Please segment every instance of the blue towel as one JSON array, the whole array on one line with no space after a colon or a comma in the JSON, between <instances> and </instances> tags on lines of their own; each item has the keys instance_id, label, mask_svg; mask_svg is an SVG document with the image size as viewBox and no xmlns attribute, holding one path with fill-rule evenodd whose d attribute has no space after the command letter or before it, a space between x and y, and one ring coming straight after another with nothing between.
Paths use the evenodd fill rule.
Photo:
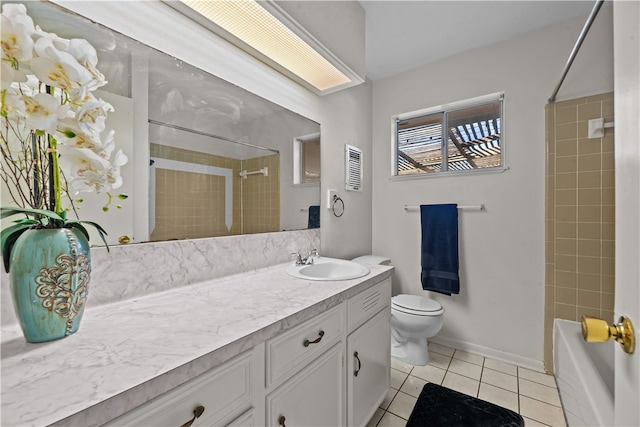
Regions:
<instances>
[{"instance_id":1,"label":"blue towel","mask_svg":"<svg viewBox=\"0 0 640 427\"><path fill-rule=\"evenodd\" d=\"M445 204L443 205L420 205L422 234L421 263L422 267L421 276L422 286L424 290L434 291L448 295L459 293L459 263L458 240L458 215L457 204Z\"/></svg>"},{"instance_id":2,"label":"blue towel","mask_svg":"<svg viewBox=\"0 0 640 427\"><path fill-rule=\"evenodd\" d=\"M320 206L318 205L311 205L313 206L309 206L308 225L308 229L320 228Z\"/></svg>"}]
</instances>

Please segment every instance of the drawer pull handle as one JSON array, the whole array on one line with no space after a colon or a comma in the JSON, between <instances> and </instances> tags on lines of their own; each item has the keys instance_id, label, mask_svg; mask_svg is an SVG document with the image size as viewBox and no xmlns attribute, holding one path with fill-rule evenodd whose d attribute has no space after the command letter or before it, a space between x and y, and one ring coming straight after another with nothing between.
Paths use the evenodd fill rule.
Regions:
<instances>
[{"instance_id":1,"label":"drawer pull handle","mask_svg":"<svg viewBox=\"0 0 640 427\"><path fill-rule=\"evenodd\" d=\"M316 339L312 341L310 341L307 339L304 340L303 345L304 347L308 347L311 344L315 344L320 342L325 333L323 330L320 330L319 333L319 337Z\"/></svg>"},{"instance_id":2,"label":"drawer pull handle","mask_svg":"<svg viewBox=\"0 0 640 427\"><path fill-rule=\"evenodd\" d=\"M360 373L361 367L361 362L358 356L358 351L354 352L354 356L356 359L358 363L358 367L357 368L354 372L354 376L356 376L357 378L359 371Z\"/></svg>"},{"instance_id":3,"label":"drawer pull handle","mask_svg":"<svg viewBox=\"0 0 640 427\"><path fill-rule=\"evenodd\" d=\"M193 424L195 420L201 416L205 410L206 409L202 406L197 406L193 411L194 416L193 417L193 418L188 421L181 426L182 427L189 427Z\"/></svg>"},{"instance_id":4,"label":"drawer pull handle","mask_svg":"<svg viewBox=\"0 0 640 427\"><path fill-rule=\"evenodd\" d=\"M280 416L278 420L278 424L283 427L286 427L285 422L286 420L284 416Z\"/></svg>"}]
</instances>

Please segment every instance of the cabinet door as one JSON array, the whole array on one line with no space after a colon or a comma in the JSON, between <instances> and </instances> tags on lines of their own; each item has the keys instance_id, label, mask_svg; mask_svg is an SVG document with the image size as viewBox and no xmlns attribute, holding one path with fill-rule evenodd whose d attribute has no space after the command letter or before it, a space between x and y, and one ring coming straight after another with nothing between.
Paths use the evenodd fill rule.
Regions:
<instances>
[{"instance_id":1,"label":"cabinet door","mask_svg":"<svg viewBox=\"0 0 640 427\"><path fill-rule=\"evenodd\" d=\"M348 401L347 412L349 426L364 426L372 416L388 392L390 385L390 311L387 307L357 329L348 337L347 354L347 378Z\"/></svg>"},{"instance_id":2,"label":"cabinet door","mask_svg":"<svg viewBox=\"0 0 640 427\"><path fill-rule=\"evenodd\" d=\"M344 371L343 366L344 350L344 342L340 342L318 358L301 371L286 382L267 397L267 426L340 426L345 424L344 397Z\"/></svg>"}]
</instances>

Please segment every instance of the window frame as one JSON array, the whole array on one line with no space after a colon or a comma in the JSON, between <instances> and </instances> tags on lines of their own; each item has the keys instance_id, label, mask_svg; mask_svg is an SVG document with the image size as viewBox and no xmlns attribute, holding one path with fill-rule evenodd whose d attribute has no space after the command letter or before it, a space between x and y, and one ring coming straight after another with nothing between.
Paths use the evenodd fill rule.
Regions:
<instances>
[{"instance_id":1,"label":"window frame","mask_svg":"<svg viewBox=\"0 0 640 427\"><path fill-rule=\"evenodd\" d=\"M317 180L309 181L305 179L306 165L304 144L317 141L321 149L321 135L320 131L315 133L298 136L293 139L293 143L292 158L293 162L292 175L292 187L319 187L321 180L321 175L319 175Z\"/></svg>"},{"instance_id":2,"label":"window frame","mask_svg":"<svg viewBox=\"0 0 640 427\"><path fill-rule=\"evenodd\" d=\"M504 142L505 124L504 91L490 94L413 111L396 115L391 117L391 180L397 180L416 179L462 175L469 175L489 173L501 173L509 169L506 165L505 146ZM447 113L467 108L475 107L498 101L500 102L500 166L465 170L445 170L436 172L424 173L415 173L400 175L398 169L398 132L397 125L401 121L442 113L445 117ZM441 144L442 158L442 165L448 166L448 137L443 136ZM446 118L443 118L443 130L446 129Z\"/></svg>"}]
</instances>

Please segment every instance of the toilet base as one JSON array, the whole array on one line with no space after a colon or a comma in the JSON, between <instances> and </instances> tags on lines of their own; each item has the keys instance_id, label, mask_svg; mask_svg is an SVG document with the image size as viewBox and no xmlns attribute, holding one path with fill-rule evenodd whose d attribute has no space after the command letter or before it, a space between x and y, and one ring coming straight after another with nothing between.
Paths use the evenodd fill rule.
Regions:
<instances>
[{"instance_id":1,"label":"toilet base","mask_svg":"<svg viewBox=\"0 0 640 427\"><path fill-rule=\"evenodd\" d=\"M428 364L430 360L426 339L410 339L403 343L398 342L392 338L391 341L391 356L396 359L416 366L424 366Z\"/></svg>"}]
</instances>

